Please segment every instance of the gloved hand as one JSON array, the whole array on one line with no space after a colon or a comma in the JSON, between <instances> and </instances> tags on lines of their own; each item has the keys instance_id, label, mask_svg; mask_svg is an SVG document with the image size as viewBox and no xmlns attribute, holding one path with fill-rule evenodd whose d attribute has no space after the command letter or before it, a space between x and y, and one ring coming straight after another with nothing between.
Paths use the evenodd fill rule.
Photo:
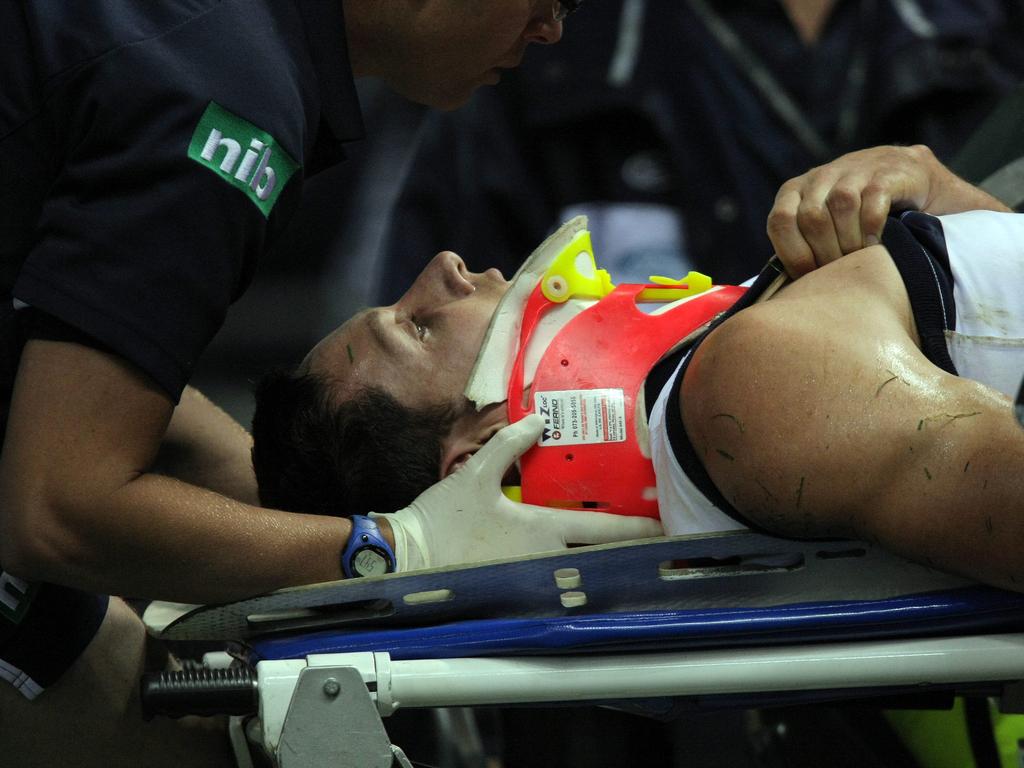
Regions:
<instances>
[{"instance_id":1,"label":"gloved hand","mask_svg":"<svg viewBox=\"0 0 1024 768\"><path fill-rule=\"evenodd\" d=\"M500 485L507 468L540 437L544 421L539 415L531 415L501 430L460 469L424 492L409 506L394 513L370 515L386 518L393 530L395 541L396 568L399 572L563 549L569 544L592 544L662 535L661 524L649 518L624 516L587 511L554 509L513 502L502 494Z\"/></svg>"}]
</instances>

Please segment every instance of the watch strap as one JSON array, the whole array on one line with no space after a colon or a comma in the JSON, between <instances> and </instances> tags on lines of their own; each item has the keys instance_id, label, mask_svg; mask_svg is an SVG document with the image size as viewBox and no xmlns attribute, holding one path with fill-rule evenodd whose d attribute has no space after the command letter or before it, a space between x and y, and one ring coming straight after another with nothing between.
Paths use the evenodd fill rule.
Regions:
<instances>
[{"instance_id":1,"label":"watch strap","mask_svg":"<svg viewBox=\"0 0 1024 768\"><path fill-rule=\"evenodd\" d=\"M341 565L344 575L349 578L394 572L396 560L393 549L388 543L376 522L372 518L362 515L355 515L350 518L352 529L348 541L341 554Z\"/></svg>"}]
</instances>

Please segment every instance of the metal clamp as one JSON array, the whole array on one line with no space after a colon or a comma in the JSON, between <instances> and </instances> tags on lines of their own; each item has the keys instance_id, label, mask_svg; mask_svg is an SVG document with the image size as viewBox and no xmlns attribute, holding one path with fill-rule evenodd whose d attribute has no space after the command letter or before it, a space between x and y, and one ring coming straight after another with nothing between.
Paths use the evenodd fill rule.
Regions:
<instances>
[{"instance_id":1,"label":"metal clamp","mask_svg":"<svg viewBox=\"0 0 1024 768\"><path fill-rule=\"evenodd\" d=\"M392 768L396 766L412 767L401 751L391 744L371 695L360 672L352 667L306 667L300 672L283 726L276 754L279 768L340 768L344 766L359 766L363 768Z\"/></svg>"}]
</instances>

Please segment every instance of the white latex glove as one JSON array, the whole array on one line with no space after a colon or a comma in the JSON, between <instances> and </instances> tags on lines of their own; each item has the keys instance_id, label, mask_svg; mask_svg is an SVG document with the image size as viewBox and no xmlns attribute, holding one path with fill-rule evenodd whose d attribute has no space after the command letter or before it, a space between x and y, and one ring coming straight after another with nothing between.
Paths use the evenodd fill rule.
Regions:
<instances>
[{"instance_id":1,"label":"white latex glove","mask_svg":"<svg viewBox=\"0 0 1024 768\"><path fill-rule=\"evenodd\" d=\"M399 572L563 549L569 544L594 544L662 535L660 523L649 518L623 516L597 512L555 509L513 502L500 491L501 481L508 467L539 439L543 426L543 418L532 415L501 430L459 470L424 492L409 506L397 512L371 516L387 518L395 536L396 568Z\"/></svg>"}]
</instances>

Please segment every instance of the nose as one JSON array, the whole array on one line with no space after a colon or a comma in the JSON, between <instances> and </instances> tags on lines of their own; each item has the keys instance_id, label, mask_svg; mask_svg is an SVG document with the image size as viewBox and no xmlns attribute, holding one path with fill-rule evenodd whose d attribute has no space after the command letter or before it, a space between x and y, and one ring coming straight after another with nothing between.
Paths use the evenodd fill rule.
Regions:
<instances>
[{"instance_id":1,"label":"nose","mask_svg":"<svg viewBox=\"0 0 1024 768\"><path fill-rule=\"evenodd\" d=\"M536 12L532 16L524 34L524 38L527 43L552 44L556 43L561 39L563 31L563 22L558 18L560 3L556 0L541 0Z\"/></svg>"},{"instance_id":2,"label":"nose","mask_svg":"<svg viewBox=\"0 0 1024 768\"><path fill-rule=\"evenodd\" d=\"M437 307L449 301L456 300L473 293L475 289L469 278L469 274L462 259L456 254L450 251L444 251L439 253L427 264L399 302L403 306L415 306L422 312L431 307Z\"/></svg>"},{"instance_id":3,"label":"nose","mask_svg":"<svg viewBox=\"0 0 1024 768\"><path fill-rule=\"evenodd\" d=\"M532 19L525 32L524 38L527 43L534 43L550 45L559 42L563 33L563 23L549 14L545 14Z\"/></svg>"},{"instance_id":4,"label":"nose","mask_svg":"<svg viewBox=\"0 0 1024 768\"><path fill-rule=\"evenodd\" d=\"M442 251L435 256L434 260L437 264L437 277L447 292L452 295L459 298L471 294L475 291L475 285L472 281L473 274L469 272L462 258L452 251Z\"/></svg>"}]
</instances>

